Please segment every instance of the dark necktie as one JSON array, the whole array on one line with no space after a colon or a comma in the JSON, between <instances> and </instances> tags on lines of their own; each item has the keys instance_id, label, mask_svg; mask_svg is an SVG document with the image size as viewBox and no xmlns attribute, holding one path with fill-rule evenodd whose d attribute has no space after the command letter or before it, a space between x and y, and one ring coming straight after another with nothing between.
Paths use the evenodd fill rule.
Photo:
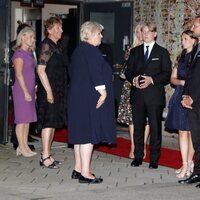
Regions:
<instances>
[{"instance_id":1,"label":"dark necktie","mask_svg":"<svg viewBox=\"0 0 200 200\"><path fill-rule=\"evenodd\" d=\"M149 50L149 46L146 46L146 51L144 57L145 63L147 63L148 59Z\"/></svg>"}]
</instances>

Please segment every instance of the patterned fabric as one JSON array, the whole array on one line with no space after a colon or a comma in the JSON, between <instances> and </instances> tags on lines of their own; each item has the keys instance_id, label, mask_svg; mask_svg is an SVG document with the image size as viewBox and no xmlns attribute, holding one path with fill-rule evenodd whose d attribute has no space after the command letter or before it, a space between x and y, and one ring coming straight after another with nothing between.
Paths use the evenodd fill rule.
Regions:
<instances>
[{"instance_id":1,"label":"patterned fabric","mask_svg":"<svg viewBox=\"0 0 200 200\"><path fill-rule=\"evenodd\" d=\"M128 125L133 123L132 118L132 107L130 103L130 93L131 87L130 83L126 80L125 79L124 84L122 90L121 99L120 97L120 102L118 110L118 115L117 122Z\"/></svg>"}]
</instances>

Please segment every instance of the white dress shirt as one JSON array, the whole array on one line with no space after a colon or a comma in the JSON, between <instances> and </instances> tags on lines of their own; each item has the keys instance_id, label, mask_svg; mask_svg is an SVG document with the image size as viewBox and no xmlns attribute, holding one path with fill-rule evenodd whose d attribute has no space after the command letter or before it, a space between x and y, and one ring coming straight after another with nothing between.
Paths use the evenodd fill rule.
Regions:
<instances>
[{"instance_id":1,"label":"white dress shirt","mask_svg":"<svg viewBox=\"0 0 200 200\"><path fill-rule=\"evenodd\" d=\"M149 46L148 51L149 51L148 54L148 59L149 57L149 56L155 43L155 41L152 42L148 44L146 43L144 43L144 56L146 52L147 47L146 49L146 46Z\"/></svg>"}]
</instances>

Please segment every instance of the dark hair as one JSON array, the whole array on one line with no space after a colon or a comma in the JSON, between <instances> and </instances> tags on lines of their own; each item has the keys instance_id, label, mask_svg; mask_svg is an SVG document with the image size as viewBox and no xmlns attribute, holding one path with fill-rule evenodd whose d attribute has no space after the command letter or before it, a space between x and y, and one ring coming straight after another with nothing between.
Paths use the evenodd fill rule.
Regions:
<instances>
[{"instance_id":1,"label":"dark hair","mask_svg":"<svg viewBox=\"0 0 200 200\"><path fill-rule=\"evenodd\" d=\"M189 30L185 30L182 34L182 35L185 34L192 38L193 39L198 40L198 38L194 36L192 31L188 29ZM197 42L198 42L198 41L197 40ZM196 43L195 44L196 46Z\"/></svg>"},{"instance_id":2,"label":"dark hair","mask_svg":"<svg viewBox=\"0 0 200 200\"><path fill-rule=\"evenodd\" d=\"M17 32L16 30L17 35L18 35L20 31L26 27L30 27L30 25L25 23L22 23L22 22L18 20L17 23L18 23Z\"/></svg>"},{"instance_id":3,"label":"dark hair","mask_svg":"<svg viewBox=\"0 0 200 200\"><path fill-rule=\"evenodd\" d=\"M44 30L45 28L44 32L45 36L48 36L49 35L48 30L49 29L50 29L56 24L61 24L62 26L62 20L57 16L55 17L51 17L45 21Z\"/></svg>"},{"instance_id":4,"label":"dark hair","mask_svg":"<svg viewBox=\"0 0 200 200\"><path fill-rule=\"evenodd\" d=\"M195 39L195 43L194 43L193 47L196 46L197 42L198 44L198 38L194 36L192 31L188 29L188 30L183 31L182 35L185 34L189 36L190 38ZM186 52L186 50L184 49L181 54L180 57L185 56Z\"/></svg>"},{"instance_id":5,"label":"dark hair","mask_svg":"<svg viewBox=\"0 0 200 200\"><path fill-rule=\"evenodd\" d=\"M197 45L198 41L198 39L194 36L192 31L188 29L184 31L183 30L182 35L185 34L189 36L190 38L195 39L195 43L194 43L193 47ZM181 58L185 57L186 52L187 53L186 49L183 49L179 56L177 58L177 63ZM188 65L189 66L191 62L191 60L189 60Z\"/></svg>"}]
</instances>

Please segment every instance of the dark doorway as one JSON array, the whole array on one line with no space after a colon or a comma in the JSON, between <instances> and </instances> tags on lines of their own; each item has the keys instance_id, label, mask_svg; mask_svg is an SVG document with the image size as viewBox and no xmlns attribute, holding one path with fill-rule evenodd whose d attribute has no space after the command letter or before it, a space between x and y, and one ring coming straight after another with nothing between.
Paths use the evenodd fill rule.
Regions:
<instances>
[{"instance_id":1,"label":"dark doorway","mask_svg":"<svg viewBox=\"0 0 200 200\"><path fill-rule=\"evenodd\" d=\"M10 26L10 1L8 0L4 0L0 1L0 17L1 15L0 28L1 31L0 36L0 86L0 143L3 144L7 143L8 139L8 95L9 89L8 91L9 83L9 36L10 30L9 32Z\"/></svg>"},{"instance_id":2,"label":"dark doorway","mask_svg":"<svg viewBox=\"0 0 200 200\"><path fill-rule=\"evenodd\" d=\"M84 14L83 21L90 20L96 21L100 23L104 26L104 36L103 41L108 44L112 47L114 62L114 64L121 63L123 63L124 57L124 42L123 44L124 38L125 38L129 39L125 41L127 42L126 46L127 45L132 42L132 30L133 6L133 2L114 2L104 3L100 2L102 3L85 3L84 6Z\"/></svg>"},{"instance_id":3,"label":"dark doorway","mask_svg":"<svg viewBox=\"0 0 200 200\"><path fill-rule=\"evenodd\" d=\"M69 9L69 13L63 18L62 17L63 27L63 36L65 41L66 49L67 49L66 53L68 57L69 61L70 61L71 56L73 52L73 51L77 45L77 44L79 40L79 26L78 9L72 8L74 9Z\"/></svg>"},{"instance_id":4,"label":"dark doorway","mask_svg":"<svg viewBox=\"0 0 200 200\"><path fill-rule=\"evenodd\" d=\"M120 68L117 67L124 62L124 58L125 50L128 45L132 44L133 10L133 1L122 1L120 2L110 2L104 3L100 2L96 3L84 3L83 16L83 21L91 20L96 21L100 23L104 26L104 35L103 42L111 46L112 51L113 55L114 70L113 75L114 73L114 87L116 107L116 116L118 112L117 109L119 104L123 82L119 77Z\"/></svg>"}]
</instances>

